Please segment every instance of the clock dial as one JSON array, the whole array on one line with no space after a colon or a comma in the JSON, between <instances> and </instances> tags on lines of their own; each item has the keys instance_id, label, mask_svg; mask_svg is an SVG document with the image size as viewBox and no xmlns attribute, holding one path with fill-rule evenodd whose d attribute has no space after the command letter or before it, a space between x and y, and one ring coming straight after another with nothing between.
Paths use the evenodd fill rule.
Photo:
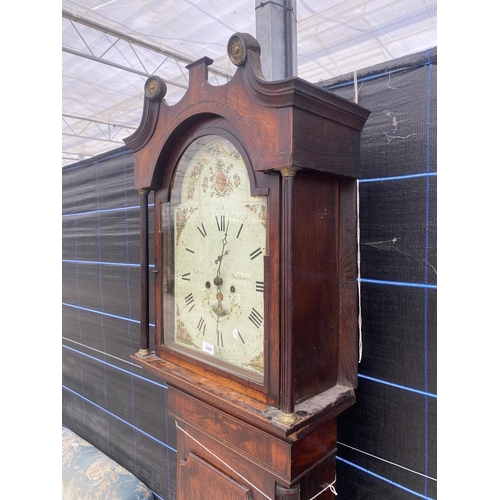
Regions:
<instances>
[{"instance_id":1,"label":"clock dial","mask_svg":"<svg viewBox=\"0 0 500 500\"><path fill-rule=\"evenodd\" d=\"M173 304L175 323L168 325L164 334L164 342L170 347L223 369L262 383L264 368L264 257L266 253L266 221L267 209L265 196L251 196L248 174L243 159L231 142L220 136L208 135L195 140L186 150L179 161L169 204L163 204L162 215L165 220L170 220L173 260L169 272L174 287L166 288L164 294L173 295L173 301L164 296L164 304Z\"/></svg>"}]
</instances>

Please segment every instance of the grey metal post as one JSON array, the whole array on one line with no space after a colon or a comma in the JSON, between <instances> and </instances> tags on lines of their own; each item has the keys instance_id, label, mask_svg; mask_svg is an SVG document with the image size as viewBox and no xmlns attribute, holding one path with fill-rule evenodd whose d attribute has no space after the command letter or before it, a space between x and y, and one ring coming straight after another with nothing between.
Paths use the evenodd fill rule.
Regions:
<instances>
[{"instance_id":1,"label":"grey metal post","mask_svg":"<svg viewBox=\"0 0 500 500\"><path fill-rule=\"evenodd\" d=\"M279 80L297 75L297 61L296 0L255 0L256 16L256 38L261 47L261 58L263 74L270 81Z\"/></svg>"}]
</instances>

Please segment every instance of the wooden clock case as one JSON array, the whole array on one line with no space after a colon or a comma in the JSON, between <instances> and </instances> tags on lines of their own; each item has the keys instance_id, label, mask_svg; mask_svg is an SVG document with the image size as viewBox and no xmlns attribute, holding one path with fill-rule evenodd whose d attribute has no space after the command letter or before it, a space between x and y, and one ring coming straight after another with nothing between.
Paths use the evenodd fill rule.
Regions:
<instances>
[{"instance_id":1,"label":"wooden clock case","mask_svg":"<svg viewBox=\"0 0 500 500\"><path fill-rule=\"evenodd\" d=\"M213 62L206 57L189 65L189 89L178 103L169 107L163 99L167 88L162 80L153 76L146 82L143 116L138 130L124 141L134 153L135 187L142 192L155 191L155 234L158 235L159 201L167 199L178 156L195 136L214 133L228 137L240 147L246 157L253 194L268 195L267 254L265 264L265 360L263 385L174 353L163 345L160 279L156 273L156 336L154 353L140 352L133 356L135 362L168 384L168 409L178 428L178 499L218 498L233 499L283 498L308 499L324 490L318 498L335 498L327 486L335 481L337 415L354 403L357 380L358 342L356 203L356 180L359 176L360 133L370 111L298 78L267 82L261 72L259 43L250 35L237 33L228 42L228 55L238 68L230 82L221 86L209 85L207 66ZM159 269L160 241L155 236L155 266Z\"/></svg>"}]
</instances>

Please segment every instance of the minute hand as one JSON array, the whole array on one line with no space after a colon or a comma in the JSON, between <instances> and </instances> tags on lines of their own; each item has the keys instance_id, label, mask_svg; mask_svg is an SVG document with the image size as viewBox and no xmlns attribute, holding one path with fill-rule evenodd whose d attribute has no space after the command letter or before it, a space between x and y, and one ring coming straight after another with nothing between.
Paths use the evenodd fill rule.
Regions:
<instances>
[{"instance_id":1,"label":"minute hand","mask_svg":"<svg viewBox=\"0 0 500 500\"><path fill-rule=\"evenodd\" d=\"M221 286L223 282L221 276L221 266L222 260L225 254L227 254L227 250L225 250L227 243L227 237L229 224L229 220L225 232L224 237L222 241L223 244L221 252L217 259L219 262L217 270L217 274L214 280L214 284L216 285L217 289L217 293L216 295L218 303L218 306L216 310L218 317L223 314L222 305L223 295L221 291Z\"/></svg>"},{"instance_id":2,"label":"minute hand","mask_svg":"<svg viewBox=\"0 0 500 500\"><path fill-rule=\"evenodd\" d=\"M217 287L219 290L222 283L220 279L220 272L222 260L224 256L224 255L228 253L224 251L227 244L227 238L229 225L229 221L228 221L222 242L223 244L222 248L221 253L218 257L219 264L218 265L216 280L214 280L214 283Z\"/></svg>"}]
</instances>

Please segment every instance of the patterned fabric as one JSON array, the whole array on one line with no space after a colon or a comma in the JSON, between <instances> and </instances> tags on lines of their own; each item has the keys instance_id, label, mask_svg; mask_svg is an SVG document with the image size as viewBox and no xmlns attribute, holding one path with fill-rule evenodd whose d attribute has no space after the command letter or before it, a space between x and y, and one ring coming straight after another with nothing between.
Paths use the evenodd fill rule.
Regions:
<instances>
[{"instance_id":1,"label":"patterned fabric","mask_svg":"<svg viewBox=\"0 0 500 500\"><path fill-rule=\"evenodd\" d=\"M153 493L131 473L86 441L63 426L62 431L62 500L153 500Z\"/></svg>"}]
</instances>

